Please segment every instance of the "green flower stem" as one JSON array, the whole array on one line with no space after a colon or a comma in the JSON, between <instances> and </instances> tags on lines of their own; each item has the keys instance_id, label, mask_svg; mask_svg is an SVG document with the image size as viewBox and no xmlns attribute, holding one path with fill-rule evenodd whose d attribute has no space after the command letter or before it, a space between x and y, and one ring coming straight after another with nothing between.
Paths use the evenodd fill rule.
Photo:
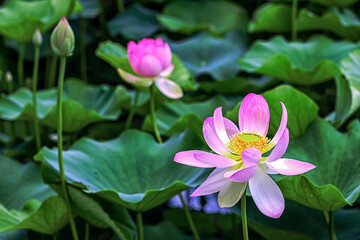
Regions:
<instances>
[{"instance_id":1,"label":"green flower stem","mask_svg":"<svg viewBox=\"0 0 360 240\"><path fill-rule=\"evenodd\" d=\"M136 110L139 96L139 94L138 90L135 89L135 92L134 101L131 107L128 117L126 121L125 130L126 130L130 129L133 118Z\"/></svg>"},{"instance_id":2,"label":"green flower stem","mask_svg":"<svg viewBox=\"0 0 360 240\"><path fill-rule=\"evenodd\" d=\"M242 224L243 234L243 238L244 240L248 240L249 239L248 234L247 222L246 211L246 192L244 192L243 196L241 198L241 212Z\"/></svg>"},{"instance_id":3,"label":"green flower stem","mask_svg":"<svg viewBox=\"0 0 360 240\"><path fill-rule=\"evenodd\" d=\"M39 60L40 48L39 46L35 46L35 51L34 62L32 84L33 95L33 99L34 119L34 125L36 144L37 150L39 151L41 147L41 142L39 126L37 114L37 84L38 76Z\"/></svg>"},{"instance_id":4,"label":"green flower stem","mask_svg":"<svg viewBox=\"0 0 360 240\"><path fill-rule=\"evenodd\" d=\"M117 4L118 10L119 13L123 13L124 11L124 5L123 0L117 0Z\"/></svg>"},{"instance_id":5,"label":"green flower stem","mask_svg":"<svg viewBox=\"0 0 360 240\"><path fill-rule=\"evenodd\" d=\"M85 81L87 81L87 70L86 51L86 19L81 17L80 20L80 49L81 57L80 61L81 67L81 78Z\"/></svg>"},{"instance_id":6,"label":"green flower stem","mask_svg":"<svg viewBox=\"0 0 360 240\"><path fill-rule=\"evenodd\" d=\"M297 12L298 4L298 0L293 0L292 3L292 22L291 20L292 27L291 38L292 36L292 41L296 41L297 39Z\"/></svg>"},{"instance_id":7,"label":"green flower stem","mask_svg":"<svg viewBox=\"0 0 360 240\"><path fill-rule=\"evenodd\" d=\"M21 43L20 45L19 43L19 52L17 68L18 77L18 81L19 87L23 87L24 85L24 72L23 74L24 68L24 64L25 46L26 46L25 43Z\"/></svg>"},{"instance_id":8,"label":"green flower stem","mask_svg":"<svg viewBox=\"0 0 360 240\"><path fill-rule=\"evenodd\" d=\"M11 81L7 81L8 93L9 95L13 93L13 82Z\"/></svg>"},{"instance_id":9,"label":"green flower stem","mask_svg":"<svg viewBox=\"0 0 360 240\"><path fill-rule=\"evenodd\" d=\"M150 107L152 123L154 131L156 138L159 143L162 143L161 135L160 134L158 128L156 124L155 109L155 96L154 92L155 88L155 84L153 84L150 88Z\"/></svg>"},{"instance_id":10,"label":"green flower stem","mask_svg":"<svg viewBox=\"0 0 360 240\"><path fill-rule=\"evenodd\" d=\"M90 225L88 222L86 222L85 227L85 240L89 240Z\"/></svg>"},{"instance_id":11,"label":"green flower stem","mask_svg":"<svg viewBox=\"0 0 360 240\"><path fill-rule=\"evenodd\" d=\"M179 196L181 200L186 216L189 224L193 233L195 240L200 240L200 238L198 234L197 230L194 223L189 210L185 201L181 193L180 192Z\"/></svg>"},{"instance_id":12,"label":"green flower stem","mask_svg":"<svg viewBox=\"0 0 360 240\"><path fill-rule=\"evenodd\" d=\"M57 133L58 135L58 140L57 138L58 146L58 157L59 163L60 177L65 203L66 203L69 215L70 224L74 240L79 240L74 219L70 203L67 189L65 173L63 159L63 150L62 127L62 97L64 77L65 73L66 61L66 57L61 56L60 61L59 79L58 86L57 99L58 129Z\"/></svg>"},{"instance_id":13,"label":"green flower stem","mask_svg":"<svg viewBox=\"0 0 360 240\"><path fill-rule=\"evenodd\" d=\"M106 22L105 11L104 1L100 0L98 0L98 4L100 8L100 12L99 16L100 22L101 30L103 34L103 36L105 39L108 35L108 31Z\"/></svg>"},{"instance_id":14,"label":"green flower stem","mask_svg":"<svg viewBox=\"0 0 360 240\"><path fill-rule=\"evenodd\" d=\"M329 214L329 221L328 225L329 237L330 240L337 240L337 239L334 228L334 211L330 211Z\"/></svg>"},{"instance_id":15,"label":"green flower stem","mask_svg":"<svg viewBox=\"0 0 360 240\"><path fill-rule=\"evenodd\" d=\"M329 223L329 213L325 211L322 211L326 222L327 227Z\"/></svg>"},{"instance_id":16,"label":"green flower stem","mask_svg":"<svg viewBox=\"0 0 360 240\"><path fill-rule=\"evenodd\" d=\"M144 240L143 228L142 217L142 216L141 212L137 212L136 216L137 220L138 230L138 234L139 240Z\"/></svg>"},{"instance_id":17,"label":"green flower stem","mask_svg":"<svg viewBox=\"0 0 360 240\"><path fill-rule=\"evenodd\" d=\"M46 88L48 86L48 82L50 77L50 70L52 57L53 56L49 55L47 57L46 55L45 68L45 84ZM46 42L45 45L45 52L47 52L51 51L50 46L51 45Z\"/></svg>"},{"instance_id":18,"label":"green flower stem","mask_svg":"<svg viewBox=\"0 0 360 240\"><path fill-rule=\"evenodd\" d=\"M75 0L71 0L71 4L67 13L66 12L66 17L69 18L73 12L75 7Z\"/></svg>"},{"instance_id":19,"label":"green flower stem","mask_svg":"<svg viewBox=\"0 0 360 240\"><path fill-rule=\"evenodd\" d=\"M56 70L57 66L57 62L58 56L55 54L52 56L50 68L49 80L47 86L49 88L51 88L55 86Z\"/></svg>"}]
</instances>

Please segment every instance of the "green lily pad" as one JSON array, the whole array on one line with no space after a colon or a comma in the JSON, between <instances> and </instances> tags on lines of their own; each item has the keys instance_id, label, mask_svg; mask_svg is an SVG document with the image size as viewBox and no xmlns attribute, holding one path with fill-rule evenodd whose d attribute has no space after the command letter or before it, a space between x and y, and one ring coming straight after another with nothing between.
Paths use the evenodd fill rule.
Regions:
<instances>
[{"instance_id":1,"label":"green lily pad","mask_svg":"<svg viewBox=\"0 0 360 240\"><path fill-rule=\"evenodd\" d=\"M357 2L359 0L299 0L299 2L302 1L307 1L319 4L324 6L333 7L344 7L349 6ZM294 0L271 0L274 2L291 2Z\"/></svg>"},{"instance_id":2,"label":"green lily pad","mask_svg":"<svg viewBox=\"0 0 360 240\"><path fill-rule=\"evenodd\" d=\"M312 239L313 240L328 240L329 238L326 223L322 212L301 205L295 202L286 199L284 212L280 218L276 220L267 217L260 213L252 199L248 196L247 207L247 215L249 223L249 228L256 232L266 239L271 240L283 239L292 240ZM355 209L342 209L335 212L335 220L334 218L335 231L338 239L356 239L360 235L360 230L355 227L360 217L359 210ZM240 204L231 209L236 213L240 215Z\"/></svg>"},{"instance_id":3,"label":"green lily pad","mask_svg":"<svg viewBox=\"0 0 360 240\"><path fill-rule=\"evenodd\" d=\"M203 74L208 74L216 80L231 78L235 76L240 71L240 67L235 61L245 53L247 46L247 38L242 34L238 32L229 33L222 39L215 38L206 33L201 33L182 42L178 42L168 41L173 52L177 54L184 63L186 67L190 70L190 72L196 76Z\"/></svg>"},{"instance_id":4,"label":"green lily pad","mask_svg":"<svg viewBox=\"0 0 360 240\"><path fill-rule=\"evenodd\" d=\"M282 85L277 87L262 94L266 100L269 106L270 112L269 135L274 136L279 126L281 119L282 114L282 110L280 102L283 102L286 107L288 115L288 119L287 126L289 130L290 139L294 139L304 134L306 130L311 123L318 118L318 112L319 108L315 102L301 92L290 86L286 85ZM238 113L241 102L239 102L235 108L227 113L226 117L237 123L238 120Z\"/></svg>"},{"instance_id":5,"label":"green lily pad","mask_svg":"<svg viewBox=\"0 0 360 240\"><path fill-rule=\"evenodd\" d=\"M143 38L148 37L152 35L162 28L156 17L157 12L150 9L145 8L140 5L135 3L135 4L128 8L122 13L115 16L112 20L108 22L108 28L111 36L114 37L120 34L127 39L134 40L139 40Z\"/></svg>"},{"instance_id":6,"label":"green lily pad","mask_svg":"<svg viewBox=\"0 0 360 240\"><path fill-rule=\"evenodd\" d=\"M203 138L202 127L205 118L212 116L215 109L220 106L224 107L223 112L225 112L230 109L235 105L234 101L230 101L219 95L203 102L188 103L184 103L180 101L171 102L167 102L162 105L155 113L157 125L161 134L166 136L170 136L177 132L181 132L188 128L195 133L202 139ZM148 131L152 132L153 130L152 123L150 115L148 115L143 122L142 129Z\"/></svg>"},{"instance_id":7,"label":"green lily pad","mask_svg":"<svg viewBox=\"0 0 360 240\"><path fill-rule=\"evenodd\" d=\"M122 64L121 58L122 59L127 56L127 52L126 48L121 45L122 44L115 43L109 40L99 44L98 48L96 50L96 55L105 61L109 63L112 67L117 68Z\"/></svg>"},{"instance_id":8,"label":"green lily pad","mask_svg":"<svg viewBox=\"0 0 360 240\"><path fill-rule=\"evenodd\" d=\"M276 85L280 81L267 76L263 76L259 78L250 78L236 77L219 81L215 81L207 82L204 81L200 82L200 89L210 93L232 94L236 95L237 94L245 94L250 92L257 93L261 92L267 89Z\"/></svg>"},{"instance_id":9,"label":"green lily pad","mask_svg":"<svg viewBox=\"0 0 360 240\"><path fill-rule=\"evenodd\" d=\"M329 31L343 38L356 41L360 38L360 21L354 12L348 9L340 10L335 8L328 11L319 16L307 9L301 9L298 15L297 22L297 31L300 32L302 31L323 30ZM250 32L261 32L284 33L291 31L291 12L292 10L290 5L269 3L261 6L257 9L254 15L254 19L250 23L248 28ZM275 18L272 16L278 16Z\"/></svg>"},{"instance_id":10,"label":"green lily pad","mask_svg":"<svg viewBox=\"0 0 360 240\"><path fill-rule=\"evenodd\" d=\"M359 47L359 44L355 44L345 41L335 42L325 37L321 36L313 37L307 42L302 43L298 42L288 42L282 37L277 36L269 41L257 41L244 56L240 60L241 68L245 71L252 73L257 73L276 77L285 80L289 82L307 86L322 83L332 78L337 70L341 60L349 54L353 50Z\"/></svg>"},{"instance_id":11,"label":"green lily pad","mask_svg":"<svg viewBox=\"0 0 360 240\"><path fill-rule=\"evenodd\" d=\"M268 91L263 94L264 98L265 98L269 105L271 118L269 126L269 134L274 136L279 126L281 120L282 112L281 106L278 102L283 102L287 109L288 115L288 120L287 127L288 125L290 139L294 139L304 134L311 123L319 117L318 114L319 108L315 102L303 93L290 86L286 85L282 85L278 87Z\"/></svg>"},{"instance_id":12,"label":"green lily pad","mask_svg":"<svg viewBox=\"0 0 360 240\"><path fill-rule=\"evenodd\" d=\"M128 59L126 55L126 48L119 44L109 41L104 42L100 44L96 51L96 55L114 67L115 69L120 68L127 72L132 74L138 76L132 69L129 63ZM196 89L195 79L189 71L183 64L176 54L172 54L172 63L175 67L171 74L168 78L177 83L185 90L192 91Z\"/></svg>"},{"instance_id":13,"label":"green lily pad","mask_svg":"<svg viewBox=\"0 0 360 240\"><path fill-rule=\"evenodd\" d=\"M299 14L297 23L298 27L297 26L298 31L318 30L322 30L329 31L343 38L351 40L356 41L360 39L360 21L354 12L348 9L345 9L341 11L337 9L333 9L319 16L312 12L306 9L302 9Z\"/></svg>"},{"instance_id":14,"label":"green lily pad","mask_svg":"<svg viewBox=\"0 0 360 240\"><path fill-rule=\"evenodd\" d=\"M125 89L120 86L114 88L107 85L101 85L96 87L88 85L82 81L74 79L65 80L63 96L63 130L66 132L74 132L86 126L91 123L110 120L115 120L119 117L121 110L119 106L121 102L130 100L130 98ZM0 100L0 118L7 120L33 120L32 92L27 89L19 89L18 91ZM57 125L56 98L57 92L56 88L37 92L38 109L37 114L41 124L56 129Z\"/></svg>"},{"instance_id":15,"label":"green lily pad","mask_svg":"<svg viewBox=\"0 0 360 240\"><path fill-rule=\"evenodd\" d=\"M255 11L254 16L250 23L249 22L248 28L249 32L253 33L260 32L269 32L278 33L287 32L291 31L291 5L280 4L268 3L263 5L262 5Z\"/></svg>"},{"instance_id":16,"label":"green lily pad","mask_svg":"<svg viewBox=\"0 0 360 240\"><path fill-rule=\"evenodd\" d=\"M332 121L335 126L340 127L360 106L360 91L358 88L354 87L353 82L337 74L335 78L336 82L337 92L335 106L335 111L329 114L326 119Z\"/></svg>"},{"instance_id":17,"label":"green lily pad","mask_svg":"<svg viewBox=\"0 0 360 240\"><path fill-rule=\"evenodd\" d=\"M351 205L358 198L360 191L360 161L356 158L360 153L360 132L356 129L351 129L348 133L344 134L338 132L327 122L323 120L317 120L311 125L303 136L291 142L285 155L287 157L309 162L317 166L314 170L308 172L302 175L292 176L281 176L277 182L285 197L298 202L309 207L324 211L335 211L347 205Z\"/></svg>"},{"instance_id":18,"label":"green lily pad","mask_svg":"<svg viewBox=\"0 0 360 240\"><path fill-rule=\"evenodd\" d=\"M360 106L360 60L360 50L358 49L352 52L345 58L341 61L340 70L344 77L340 76L338 73L335 78L336 82L337 90L336 98L335 111L328 116L327 119L333 122L337 126L341 126Z\"/></svg>"},{"instance_id":19,"label":"green lily pad","mask_svg":"<svg viewBox=\"0 0 360 240\"><path fill-rule=\"evenodd\" d=\"M5 6L0 8L0 14L2 17L0 24L0 34L15 41L24 43L30 41L36 29L40 29L41 32L46 32L58 22L62 16L66 15L71 5L71 0L62 0L40 1L27 1L13 0L8 2Z\"/></svg>"},{"instance_id":20,"label":"green lily pad","mask_svg":"<svg viewBox=\"0 0 360 240\"><path fill-rule=\"evenodd\" d=\"M340 7L344 7L352 5L358 1L359 0L309 0L312 2L325 6L333 7L336 6Z\"/></svg>"},{"instance_id":21,"label":"green lily pad","mask_svg":"<svg viewBox=\"0 0 360 240\"><path fill-rule=\"evenodd\" d=\"M163 144L157 144L151 135L135 130L130 130L113 140L105 142L99 142L86 138L79 140L68 150L64 152L65 173L69 182L83 188L88 193L126 207L131 210L141 212L146 211L165 202L175 195L188 188L196 186L204 180L203 169L194 168L173 162L174 156L178 151L201 148L200 140L190 132L175 135ZM43 148L34 158L42 162L42 171L43 179L47 182L57 182L59 178L58 174L57 149Z\"/></svg>"},{"instance_id":22,"label":"green lily pad","mask_svg":"<svg viewBox=\"0 0 360 240\"><path fill-rule=\"evenodd\" d=\"M171 31L178 32L185 34L190 34L194 32L206 30L218 35L234 30L238 30L246 32L246 28L248 19L246 10L239 5L233 2L223 1L208 1L204 0L200 1L190 1L174 1L168 4L163 10L162 14L158 16L158 19L163 26Z\"/></svg>"},{"instance_id":23,"label":"green lily pad","mask_svg":"<svg viewBox=\"0 0 360 240\"><path fill-rule=\"evenodd\" d=\"M36 199L40 201L44 200L49 197L56 194L53 190L43 183L40 172L40 167L33 163L22 164L14 160L1 155L0 156L0 175L2 176L2 180L0 183L0 203L5 207L9 209L21 209L25 202L31 199Z\"/></svg>"},{"instance_id":24,"label":"green lily pad","mask_svg":"<svg viewBox=\"0 0 360 240\"><path fill-rule=\"evenodd\" d=\"M123 207L115 204L111 202L100 199L95 199L76 188L69 186L68 189L69 196L73 209L75 209L76 213L89 223L92 226L103 229L107 228L111 228L114 232L116 236L123 240L131 239L135 239L136 233L136 228L134 223L132 220L130 215L127 210ZM55 189L60 194L62 194L62 188L60 184L51 184L51 187Z\"/></svg>"},{"instance_id":25,"label":"green lily pad","mask_svg":"<svg viewBox=\"0 0 360 240\"><path fill-rule=\"evenodd\" d=\"M66 205L64 201L58 196L53 196L45 200L43 203L42 203L35 199L32 199L26 202L21 211L15 210L8 210L0 203L0 232L21 229L27 229L39 232L45 234L53 234L57 232L67 224L69 220Z\"/></svg>"}]
</instances>

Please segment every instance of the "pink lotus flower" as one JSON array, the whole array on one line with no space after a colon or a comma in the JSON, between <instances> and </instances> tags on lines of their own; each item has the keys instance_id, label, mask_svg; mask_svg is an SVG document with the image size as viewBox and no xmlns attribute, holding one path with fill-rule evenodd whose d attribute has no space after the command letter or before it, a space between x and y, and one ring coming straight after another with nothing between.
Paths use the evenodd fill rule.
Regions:
<instances>
[{"instance_id":1,"label":"pink lotus flower","mask_svg":"<svg viewBox=\"0 0 360 240\"><path fill-rule=\"evenodd\" d=\"M171 98L179 98L183 96L182 88L176 83L166 78L171 74L174 68L174 64L171 64L172 56L171 50L168 44L163 42L161 38L155 40L151 39L143 39L137 43L130 41L128 45L127 52L130 65L133 70L138 76L129 73L119 68L118 72L123 79L128 82L137 86L148 87L155 83L159 90L165 95Z\"/></svg>"},{"instance_id":2,"label":"pink lotus flower","mask_svg":"<svg viewBox=\"0 0 360 240\"><path fill-rule=\"evenodd\" d=\"M284 209L284 198L279 188L268 174L272 174L295 175L303 173L316 167L312 164L291 159L281 158L284 154L287 148L289 141L289 133L286 127L287 121L287 112L283 103L281 103L283 112L279 128L273 139L270 140L266 137L268 129L270 116L268 105L266 101L262 96L251 93L244 98L239 110L239 128L232 122L228 119L223 117L221 107L217 108L214 112L213 116L206 119L203 125L203 131L205 140L209 146L216 154L196 150L180 152L175 155L174 161L190 166L215 169L201 185L193 192L191 196L197 196L206 195L218 192L218 202L221 207L231 207L236 204L244 193L248 184L253 198L257 206L262 213L272 218L276 218L280 217ZM273 149L268 158L261 155L272 149Z\"/></svg>"}]
</instances>

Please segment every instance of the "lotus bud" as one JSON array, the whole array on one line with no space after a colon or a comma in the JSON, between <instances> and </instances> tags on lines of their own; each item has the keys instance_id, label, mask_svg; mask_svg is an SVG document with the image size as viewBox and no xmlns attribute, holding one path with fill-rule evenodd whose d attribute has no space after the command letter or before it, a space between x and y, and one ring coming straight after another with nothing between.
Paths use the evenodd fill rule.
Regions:
<instances>
[{"instance_id":1,"label":"lotus bud","mask_svg":"<svg viewBox=\"0 0 360 240\"><path fill-rule=\"evenodd\" d=\"M134 72L145 78L152 78L160 76L162 72L166 71L170 67L172 71L171 63L172 59L172 55L171 50L168 44L164 43L162 39L159 38L155 40L153 39L144 39L136 43L132 41L129 42L127 50L129 62Z\"/></svg>"},{"instance_id":2,"label":"lotus bud","mask_svg":"<svg viewBox=\"0 0 360 240\"><path fill-rule=\"evenodd\" d=\"M13 77L11 73L12 72L7 71L5 75L5 81L8 83L12 83L13 79Z\"/></svg>"},{"instance_id":3,"label":"lotus bud","mask_svg":"<svg viewBox=\"0 0 360 240\"><path fill-rule=\"evenodd\" d=\"M53 31L51 37L51 46L54 53L58 55L63 57L72 55L75 45L75 39L73 31L65 17L63 16Z\"/></svg>"},{"instance_id":4,"label":"lotus bud","mask_svg":"<svg viewBox=\"0 0 360 240\"><path fill-rule=\"evenodd\" d=\"M37 29L34 33L32 40L34 46L41 46L43 41L42 36L42 35L39 29Z\"/></svg>"}]
</instances>

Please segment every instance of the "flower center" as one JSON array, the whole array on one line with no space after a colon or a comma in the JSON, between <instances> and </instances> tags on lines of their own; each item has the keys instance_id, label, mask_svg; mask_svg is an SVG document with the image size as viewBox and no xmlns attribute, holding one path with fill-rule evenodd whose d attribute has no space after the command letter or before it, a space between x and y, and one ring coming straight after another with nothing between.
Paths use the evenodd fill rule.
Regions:
<instances>
[{"instance_id":1,"label":"flower center","mask_svg":"<svg viewBox=\"0 0 360 240\"><path fill-rule=\"evenodd\" d=\"M241 132L236 134L231 138L227 144L227 146L231 151L234 154L240 156L240 160L241 159L241 155L242 153L245 149L254 148L258 149L262 154L270 150L273 146L273 144L269 144L270 140L266 137L254 132Z\"/></svg>"}]
</instances>

